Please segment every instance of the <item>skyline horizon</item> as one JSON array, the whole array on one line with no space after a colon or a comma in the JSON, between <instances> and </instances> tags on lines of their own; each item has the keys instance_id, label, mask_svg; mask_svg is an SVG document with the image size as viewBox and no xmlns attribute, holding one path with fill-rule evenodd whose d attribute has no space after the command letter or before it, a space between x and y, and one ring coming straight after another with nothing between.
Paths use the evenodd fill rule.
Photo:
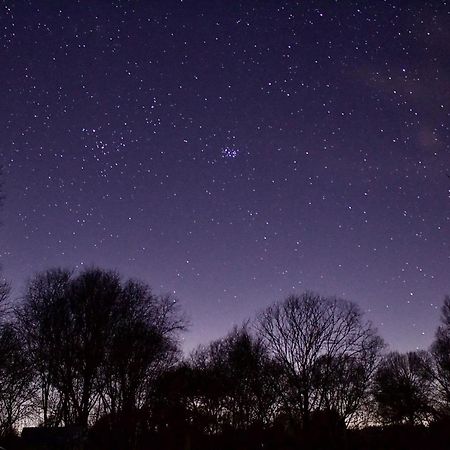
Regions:
<instances>
[{"instance_id":1,"label":"skyline horizon","mask_svg":"<svg viewBox=\"0 0 450 450\"><path fill-rule=\"evenodd\" d=\"M233 331L235 327L239 328L248 322L251 326L267 306L277 303L281 303L287 298L291 296L300 296L306 293L310 293L329 298L335 298L353 303L360 309L364 319L371 323L379 333L386 346L384 350L385 353L392 352L406 353L418 350L424 350L428 351L434 341L436 332L441 323L441 309L448 294L443 294L440 304L436 302L436 307L435 328L426 333L430 342L423 346L396 348L383 334L383 324L379 324L371 318L371 311L363 309L357 299L353 299L330 293L325 293L320 290L314 289L305 289L297 291L293 290L277 298L269 299L258 309L234 322L229 324L229 328L217 332L210 338L206 337L204 341L198 342L194 339L188 337L194 331L196 320L185 310L183 299L177 296L177 293L169 290L163 291L158 291L154 290L152 284L144 279L131 276L126 276L117 269L102 266L92 263L79 268L75 268L55 266L49 267L36 271L23 281L21 288L11 285L11 291L10 300L16 307L22 301L26 292L27 284L37 275L56 269L71 270L75 275L91 269L99 269L109 271L118 274L122 280L133 280L143 282L151 288L153 295L160 296L170 295L175 299L180 307L182 312L186 314L188 323L187 329L181 335L181 344L184 357L189 357L189 355L199 347L207 346L212 342L223 338Z\"/></svg>"}]
</instances>

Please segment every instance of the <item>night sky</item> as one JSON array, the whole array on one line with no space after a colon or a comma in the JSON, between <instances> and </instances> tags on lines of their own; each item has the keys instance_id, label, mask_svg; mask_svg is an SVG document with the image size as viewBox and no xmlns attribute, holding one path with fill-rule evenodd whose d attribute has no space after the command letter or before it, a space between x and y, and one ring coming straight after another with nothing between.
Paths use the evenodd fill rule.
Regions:
<instances>
[{"instance_id":1,"label":"night sky","mask_svg":"<svg viewBox=\"0 0 450 450\"><path fill-rule=\"evenodd\" d=\"M218 337L274 301L307 290L344 297L360 304L392 349L405 350L428 347L433 337L444 295L450 292L450 99L450 5L445 1L140 1L3 1L0 10L0 126L0 149L6 198L2 214L1 263L17 298L23 291L24 283L34 272L56 266L81 268L96 264L148 282L156 293L173 292L191 320L191 330L185 337L185 349Z\"/></svg>"}]
</instances>

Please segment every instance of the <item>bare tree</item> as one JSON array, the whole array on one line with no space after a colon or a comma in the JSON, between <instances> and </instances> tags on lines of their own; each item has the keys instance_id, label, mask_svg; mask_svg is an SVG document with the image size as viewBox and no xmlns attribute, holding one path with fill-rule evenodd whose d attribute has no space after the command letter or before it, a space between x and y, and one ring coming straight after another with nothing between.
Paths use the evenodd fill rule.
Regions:
<instances>
[{"instance_id":1,"label":"bare tree","mask_svg":"<svg viewBox=\"0 0 450 450\"><path fill-rule=\"evenodd\" d=\"M72 275L69 270L54 269L37 275L29 282L23 303L16 310L17 322L28 353L31 359L31 367L34 372L37 393L35 409L40 413L38 419L44 426L57 425L63 422L64 409L67 409L68 399L59 389L57 378L58 366L61 362L59 358L62 352L58 349L61 345L61 329L65 327L63 315L59 315L59 310L62 306L67 295Z\"/></svg>"},{"instance_id":2,"label":"bare tree","mask_svg":"<svg viewBox=\"0 0 450 450\"><path fill-rule=\"evenodd\" d=\"M22 305L16 312L20 329L32 359L40 394L39 403L45 425L60 424L75 424L86 427L104 413L126 415L141 407L148 397L149 383L161 370L173 363L178 353L177 333L184 328L184 324L175 302L169 297L155 297L144 283L132 282L123 283L116 273L93 268L74 276L69 270L52 270L38 275L30 282Z\"/></svg>"},{"instance_id":3,"label":"bare tree","mask_svg":"<svg viewBox=\"0 0 450 450\"><path fill-rule=\"evenodd\" d=\"M438 397L440 405L439 409L442 414L449 415L450 413L450 296L446 296L441 311L441 324L438 328L436 334L435 339L431 347L431 351L434 361L434 368L433 373L439 395Z\"/></svg>"},{"instance_id":4,"label":"bare tree","mask_svg":"<svg viewBox=\"0 0 450 450\"><path fill-rule=\"evenodd\" d=\"M111 272L105 272L98 269L90 269L75 277L68 271L54 270L38 275L30 282L23 305L18 311L18 318L30 350L33 355L42 385L42 402L44 414L44 423L52 422L79 425L87 428L92 413L98 402L102 386L101 368L106 356L106 350L113 318L113 310L120 296L121 289L119 277ZM58 417L49 417L49 401L54 388L58 394L57 399L58 403L52 408Z\"/></svg>"},{"instance_id":5,"label":"bare tree","mask_svg":"<svg viewBox=\"0 0 450 450\"><path fill-rule=\"evenodd\" d=\"M293 416L298 415L303 425L307 426L313 411L323 408L337 408L346 419L354 413L363 399L369 387L369 376L376 362L383 344L381 339L368 321L364 323L361 311L355 304L341 299L321 297L312 293L306 293L300 296L290 296L285 300L268 307L259 317L258 328L272 355L282 368L287 384L283 389L285 396L285 403ZM356 380L348 384L348 379L356 366L362 373ZM334 390L338 384L341 392Z\"/></svg>"},{"instance_id":6,"label":"bare tree","mask_svg":"<svg viewBox=\"0 0 450 450\"><path fill-rule=\"evenodd\" d=\"M23 352L22 343L14 327L10 324L4 324L0 329L0 438L14 432L17 423L30 414L32 406L33 390L32 378L33 374L30 368L30 363L27 354Z\"/></svg>"},{"instance_id":7,"label":"bare tree","mask_svg":"<svg viewBox=\"0 0 450 450\"><path fill-rule=\"evenodd\" d=\"M412 425L429 421L433 412L433 379L430 368L432 363L429 355L425 350L403 354L393 352L387 355L376 372L374 386L374 395L377 406L378 416L383 423L392 424L408 423Z\"/></svg>"},{"instance_id":8,"label":"bare tree","mask_svg":"<svg viewBox=\"0 0 450 450\"><path fill-rule=\"evenodd\" d=\"M0 437L4 437L13 432L17 423L30 413L32 394L32 373L27 354L23 352L22 343L16 330L11 322L11 318L9 314L10 309L8 303L10 291L10 286L8 282L2 278L0 273Z\"/></svg>"},{"instance_id":9,"label":"bare tree","mask_svg":"<svg viewBox=\"0 0 450 450\"><path fill-rule=\"evenodd\" d=\"M191 405L198 410L192 414L198 417L203 414L207 424L205 431L210 432L222 431L226 428L236 430L261 429L273 420L277 406L277 390L275 386L277 379L277 367L270 358L267 350L261 338L252 336L246 325L235 329L224 338L213 342L206 347L201 347L196 350L191 357L191 367L197 380L197 388Z\"/></svg>"},{"instance_id":10,"label":"bare tree","mask_svg":"<svg viewBox=\"0 0 450 450\"><path fill-rule=\"evenodd\" d=\"M179 309L176 301L170 296L154 296L147 285L130 280L123 287L120 299L117 305L103 369L104 388L102 392L102 410L111 417L111 427L120 427L126 441L124 445L128 448L134 448L136 439L135 433L142 418L142 411L148 411L155 396L155 384L158 377L177 363L180 355L178 339L179 333L185 329L186 321Z\"/></svg>"},{"instance_id":11,"label":"bare tree","mask_svg":"<svg viewBox=\"0 0 450 450\"><path fill-rule=\"evenodd\" d=\"M313 378L313 387L318 393L319 403L318 410L334 411L338 418L344 418L346 422L353 425L364 422L367 418L362 410L363 403L367 400L367 395L378 360L378 349L374 348L361 354L356 357L345 354L336 356L324 356L318 358L314 371Z\"/></svg>"}]
</instances>

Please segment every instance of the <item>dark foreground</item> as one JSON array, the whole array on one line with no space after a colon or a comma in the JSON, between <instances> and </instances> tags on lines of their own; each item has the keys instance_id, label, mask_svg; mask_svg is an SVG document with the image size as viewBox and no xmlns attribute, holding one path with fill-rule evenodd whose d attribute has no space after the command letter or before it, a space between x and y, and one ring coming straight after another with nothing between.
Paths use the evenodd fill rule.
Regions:
<instances>
[{"instance_id":1,"label":"dark foreground","mask_svg":"<svg viewBox=\"0 0 450 450\"><path fill-rule=\"evenodd\" d=\"M450 450L450 422L444 423L436 423L429 427L404 425L385 427L372 427L356 430L332 430L320 427L307 433L273 429L264 431L250 430L243 432L232 432L208 436L197 434L188 430L165 430L158 433L149 433L134 442L129 442L120 429L110 430L106 433L94 429L85 435L78 430L56 429L27 429L22 436L12 436L0 442L0 446L7 450L121 450L127 449L134 450L255 450L259 449L280 450L341 450L442 450Z\"/></svg>"}]
</instances>

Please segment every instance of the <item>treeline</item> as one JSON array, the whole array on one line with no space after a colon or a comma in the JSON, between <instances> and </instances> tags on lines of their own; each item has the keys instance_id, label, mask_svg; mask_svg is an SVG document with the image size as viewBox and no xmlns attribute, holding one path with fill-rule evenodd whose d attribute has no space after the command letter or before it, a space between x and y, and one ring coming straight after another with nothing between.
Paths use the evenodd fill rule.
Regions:
<instances>
[{"instance_id":1,"label":"treeline","mask_svg":"<svg viewBox=\"0 0 450 450\"><path fill-rule=\"evenodd\" d=\"M187 322L175 298L155 295L145 283L122 279L117 273L94 268L79 273L57 269L38 274L28 282L22 300L8 308L8 284L0 284L0 439L20 447L20 441L15 438L23 424L47 427L75 426L87 432L86 448L98 449L189 449L398 448L392 429L407 430L403 442L412 438L416 446L437 436L436 441L444 442L450 420L450 298L446 298L442 310L442 321L431 349L404 354L388 352L381 337L354 303L309 293L289 297L268 307L253 320L233 329L228 335L184 356L179 345Z\"/></svg>"}]
</instances>

